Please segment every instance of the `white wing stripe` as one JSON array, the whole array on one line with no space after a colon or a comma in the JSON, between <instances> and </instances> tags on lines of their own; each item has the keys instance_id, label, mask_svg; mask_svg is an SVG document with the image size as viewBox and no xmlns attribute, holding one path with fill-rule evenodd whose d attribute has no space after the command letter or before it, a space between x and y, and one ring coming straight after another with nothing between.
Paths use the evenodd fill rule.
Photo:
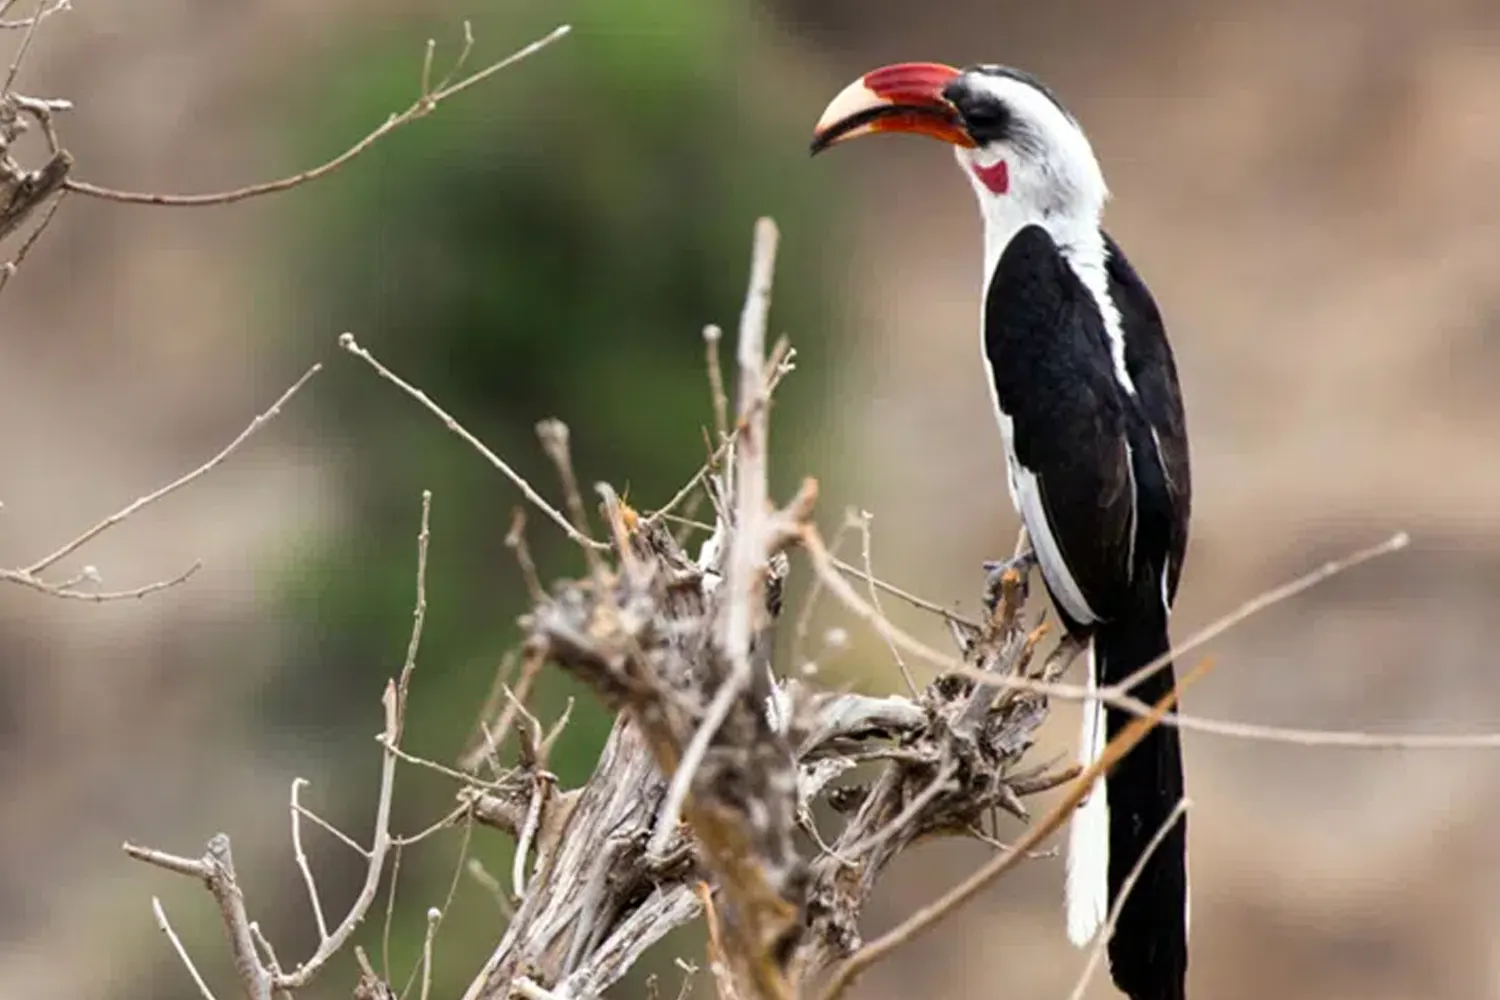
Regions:
<instances>
[{"instance_id":1,"label":"white wing stripe","mask_svg":"<svg viewBox=\"0 0 1500 1000\"><path fill-rule=\"evenodd\" d=\"M1020 512L1033 544L1041 570L1058 601L1072 618L1081 624L1090 624L1098 620L1063 558L1060 548L1053 534L1042 502L1039 484L1036 475L1010 457L1014 466Z\"/></svg>"},{"instance_id":2,"label":"white wing stripe","mask_svg":"<svg viewBox=\"0 0 1500 1000\"><path fill-rule=\"evenodd\" d=\"M1105 779L1101 777L1092 787L1087 797L1074 813L1070 826L1066 878L1066 920L1068 937L1074 945L1080 947L1088 943L1104 923L1108 909L1109 814ZM1102 702L1086 700L1083 704L1079 757L1081 766L1086 767L1099 757L1105 744L1105 723ZM1091 641L1086 654L1086 685L1089 692L1097 689L1095 652Z\"/></svg>"},{"instance_id":3,"label":"white wing stripe","mask_svg":"<svg viewBox=\"0 0 1500 1000\"><path fill-rule=\"evenodd\" d=\"M1030 536L1039 566L1050 588L1068 615L1081 624L1090 624L1098 620L1062 556L1043 507L1037 477L1020 463L1015 456L1013 420L1001 407L992 377L988 382L996 416L1003 437L1007 466L1007 481L1013 502Z\"/></svg>"},{"instance_id":4,"label":"white wing stripe","mask_svg":"<svg viewBox=\"0 0 1500 1000\"><path fill-rule=\"evenodd\" d=\"M1104 328L1116 380L1129 396L1136 397L1137 391L1126 362L1125 338L1122 319L1118 307L1109 292L1109 278L1107 268L1107 251L1102 238L1095 240L1077 240L1058 244L1062 255L1091 296L1099 312Z\"/></svg>"}]
</instances>

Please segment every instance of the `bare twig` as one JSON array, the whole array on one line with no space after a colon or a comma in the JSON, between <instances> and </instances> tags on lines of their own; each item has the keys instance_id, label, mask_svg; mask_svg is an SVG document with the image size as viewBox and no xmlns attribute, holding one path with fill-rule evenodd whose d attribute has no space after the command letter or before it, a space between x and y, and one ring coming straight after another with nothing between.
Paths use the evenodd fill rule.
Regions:
<instances>
[{"instance_id":1,"label":"bare twig","mask_svg":"<svg viewBox=\"0 0 1500 1000\"><path fill-rule=\"evenodd\" d=\"M420 996L421 1000L428 1000L430 991L433 963L433 946L437 931L443 916L443 911L433 906L427 913L427 927L424 940L421 962L421 985Z\"/></svg>"},{"instance_id":2,"label":"bare twig","mask_svg":"<svg viewBox=\"0 0 1500 1000\"><path fill-rule=\"evenodd\" d=\"M398 844L404 848L413 846L453 826L461 819L471 814L473 810L472 799L461 803L438 819L414 834L397 836L393 834L393 843Z\"/></svg>"},{"instance_id":3,"label":"bare twig","mask_svg":"<svg viewBox=\"0 0 1500 1000\"><path fill-rule=\"evenodd\" d=\"M1105 953L1126 902L1150 859L1190 807L1191 801L1183 797L1176 805L1147 844L1122 883L1120 890L1110 909L1106 922L1098 932L1087 962L1068 1000L1081 1000L1086 989Z\"/></svg>"},{"instance_id":4,"label":"bare twig","mask_svg":"<svg viewBox=\"0 0 1500 1000\"><path fill-rule=\"evenodd\" d=\"M1017 795L1033 795L1059 787L1073 780L1082 770L1081 766L1074 763L1054 773L1042 773L1032 777L1018 776L1010 781L1010 785Z\"/></svg>"},{"instance_id":5,"label":"bare twig","mask_svg":"<svg viewBox=\"0 0 1500 1000\"><path fill-rule=\"evenodd\" d=\"M505 652L497 666L482 708L478 714L467 743L468 748L459 760L459 767L466 771L476 771L482 761L490 763L492 777L498 776L502 769L494 752L495 748L488 744L488 723L498 712L510 678L519 660L518 652L513 649ZM513 520L511 532L517 528Z\"/></svg>"},{"instance_id":6,"label":"bare twig","mask_svg":"<svg viewBox=\"0 0 1500 1000\"><path fill-rule=\"evenodd\" d=\"M440 909L439 923L451 909L466 868L475 825L474 810L470 807L466 812L466 819L463 836L447 893Z\"/></svg>"},{"instance_id":7,"label":"bare twig","mask_svg":"<svg viewBox=\"0 0 1500 1000\"><path fill-rule=\"evenodd\" d=\"M523 507L518 506L514 509L511 526L504 539L505 545L512 550L520 568L523 583L532 601L537 602L545 599L545 592L525 538L525 513ZM488 718L491 713L485 713L480 717Z\"/></svg>"},{"instance_id":8,"label":"bare twig","mask_svg":"<svg viewBox=\"0 0 1500 1000\"><path fill-rule=\"evenodd\" d=\"M282 975L283 970L276 952L256 921L252 921L249 926L252 937L261 954L265 966L271 973L273 978ZM281 1000L295 1000L291 992L286 990L279 990Z\"/></svg>"},{"instance_id":9,"label":"bare twig","mask_svg":"<svg viewBox=\"0 0 1500 1000\"><path fill-rule=\"evenodd\" d=\"M435 38L429 38L426 43L423 58L420 81L420 95L425 96L431 94L431 73L436 50L436 42Z\"/></svg>"},{"instance_id":10,"label":"bare twig","mask_svg":"<svg viewBox=\"0 0 1500 1000\"><path fill-rule=\"evenodd\" d=\"M280 964L273 946L264 934L257 921L251 921L249 928L252 937L267 967L274 972L280 971Z\"/></svg>"},{"instance_id":11,"label":"bare twig","mask_svg":"<svg viewBox=\"0 0 1500 1000\"><path fill-rule=\"evenodd\" d=\"M294 779L291 786L290 803L291 834L295 859L303 877L314 914L321 941L328 937L328 929L320 897L310 865L302 845L300 818L302 811L299 800L300 788L310 783L299 777Z\"/></svg>"},{"instance_id":12,"label":"bare twig","mask_svg":"<svg viewBox=\"0 0 1500 1000\"><path fill-rule=\"evenodd\" d=\"M832 555L830 559L833 566L845 573L859 578L869 585L897 598L918 609L928 611L945 619L965 626L973 630L979 629L979 623L963 615L954 609L946 607L920 597L877 577L870 576L860 567L855 566Z\"/></svg>"},{"instance_id":13,"label":"bare twig","mask_svg":"<svg viewBox=\"0 0 1500 1000\"><path fill-rule=\"evenodd\" d=\"M723 940L722 923L713 901L712 891L706 883L699 882L694 887L701 903L708 931L707 949L710 971L714 978L719 1000L738 1000L738 991L735 984L731 964L725 951Z\"/></svg>"},{"instance_id":14,"label":"bare twig","mask_svg":"<svg viewBox=\"0 0 1500 1000\"><path fill-rule=\"evenodd\" d=\"M611 485L605 482L595 482L595 490L601 501L601 505L613 546L619 562L618 571L626 576L633 576L640 571L640 562L630 541L631 534L639 527L639 515L620 498ZM601 561L589 560L590 568L596 582L606 585L604 593L608 593L609 574Z\"/></svg>"},{"instance_id":15,"label":"bare twig","mask_svg":"<svg viewBox=\"0 0 1500 1000\"><path fill-rule=\"evenodd\" d=\"M0 88L0 93L9 93L12 89L21 67L29 51L38 29L45 16L46 0L39 0L35 14L25 22L26 26L24 35L10 65L3 88Z\"/></svg>"},{"instance_id":16,"label":"bare twig","mask_svg":"<svg viewBox=\"0 0 1500 1000\"><path fill-rule=\"evenodd\" d=\"M585 536L539 494L529 482L419 389L406 382L376 359L369 351L357 343L352 333L346 332L339 337L339 347L365 361L383 378L392 383L442 421L447 428L476 450L513 483L531 503L562 529L567 536L577 544L594 549L608 548L607 544Z\"/></svg>"},{"instance_id":17,"label":"bare twig","mask_svg":"<svg viewBox=\"0 0 1500 1000\"><path fill-rule=\"evenodd\" d=\"M202 859L190 859L126 842L121 847L128 856L178 874L206 881L210 874L208 863Z\"/></svg>"},{"instance_id":18,"label":"bare twig","mask_svg":"<svg viewBox=\"0 0 1500 1000\"><path fill-rule=\"evenodd\" d=\"M244 186L233 190L206 194L179 195L119 190L71 179L66 182L68 189L85 195L114 201L149 205L190 207L225 204L283 191L318 180L335 172L395 130L429 114L443 101L477 84L537 52L563 37L572 29L564 25L510 55L456 82L422 95L401 113L392 115L382 124L341 154L314 168L277 180ZM465 56L472 43L468 40L464 52Z\"/></svg>"},{"instance_id":19,"label":"bare twig","mask_svg":"<svg viewBox=\"0 0 1500 1000\"><path fill-rule=\"evenodd\" d=\"M679 490L660 508L647 517L647 524L653 524L660 520L673 518L671 512L704 483L704 481L729 452L733 444L733 431L730 436L710 452L709 457ZM705 526L707 530L712 531L712 526Z\"/></svg>"},{"instance_id":20,"label":"bare twig","mask_svg":"<svg viewBox=\"0 0 1500 1000\"><path fill-rule=\"evenodd\" d=\"M570 696L566 702L563 711L553 726L542 739L538 748L538 765L546 768L553 749L570 720L575 703L575 699Z\"/></svg>"},{"instance_id":21,"label":"bare twig","mask_svg":"<svg viewBox=\"0 0 1500 1000\"><path fill-rule=\"evenodd\" d=\"M909 801L900 813L884 827L852 846L841 849L839 853L851 862L873 850L898 831L907 828L918 815L939 795L946 791L953 776L954 768L950 765L941 769L933 778L930 783Z\"/></svg>"},{"instance_id":22,"label":"bare twig","mask_svg":"<svg viewBox=\"0 0 1500 1000\"><path fill-rule=\"evenodd\" d=\"M475 44L475 39L471 22L466 19L463 23L464 40L459 55L436 87L437 91L447 91L453 79L467 63ZM426 83L427 77L424 73L423 95L433 99L433 91L429 90ZM555 32L558 38L569 30L565 25ZM551 38L543 40L542 44L550 44ZM435 50L435 42L428 47Z\"/></svg>"},{"instance_id":23,"label":"bare twig","mask_svg":"<svg viewBox=\"0 0 1500 1000\"><path fill-rule=\"evenodd\" d=\"M684 975L677 995L676 1000L687 1000L691 992L694 978L698 971L697 966L678 958L677 963Z\"/></svg>"},{"instance_id":24,"label":"bare twig","mask_svg":"<svg viewBox=\"0 0 1500 1000\"><path fill-rule=\"evenodd\" d=\"M362 921L376 895L391 842L389 827L396 761L394 750L401 731L398 693L394 682L388 682L383 700L385 708L385 724L382 740L385 750L382 763L380 791L377 803L374 834L370 849L365 882L345 917L333 931L321 940L313 955L292 972L277 978L276 987L294 990L304 987L331 957L339 952Z\"/></svg>"},{"instance_id":25,"label":"bare twig","mask_svg":"<svg viewBox=\"0 0 1500 1000\"><path fill-rule=\"evenodd\" d=\"M959 659L932 648L889 622L838 576L827 549L814 528L805 526L801 545L833 594L878 634L940 670L1006 689L1073 701L1095 700L1143 718L1152 708L1135 697L1111 693L1109 688L1090 690L1084 686L1016 676L996 676L973 669ZM1471 750L1500 749L1500 732L1468 734L1381 734L1362 731L1311 730L1210 719L1174 711L1162 723L1181 729L1248 740L1307 746L1394 750ZM1406 545L1404 533L1343 562L1327 565L1292 583L1269 591L1173 647L1173 657L1197 648L1235 624L1326 579L1339 571Z\"/></svg>"},{"instance_id":26,"label":"bare twig","mask_svg":"<svg viewBox=\"0 0 1500 1000\"><path fill-rule=\"evenodd\" d=\"M957 658L936 650L893 625L872 605L865 601L839 573L833 563L830 552L813 525L804 525L801 531L800 545L825 587L858 617L869 625L885 640L945 671L969 676L977 674ZM1050 687L1043 691L1040 685L1033 685L1021 678L999 678L1002 683L1038 693L1054 693ZM987 682L996 679L987 674L978 674L977 679ZM1082 699L1084 692L1080 686L1076 699Z\"/></svg>"},{"instance_id":27,"label":"bare twig","mask_svg":"<svg viewBox=\"0 0 1500 1000\"><path fill-rule=\"evenodd\" d=\"M63 11L71 10L71 0L56 0L51 7L40 6L37 14L31 17L18 20L0 19L0 30L16 30L26 28L30 28L40 21L49 18L53 15ZM14 0L11 0L0 7L0 14L13 5Z\"/></svg>"},{"instance_id":28,"label":"bare twig","mask_svg":"<svg viewBox=\"0 0 1500 1000\"><path fill-rule=\"evenodd\" d=\"M187 969L204 1000L217 1000L203 979L182 942L172 927L158 897L152 896L152 908L158 926L167 937L184 965Z\"/></svg>"},{"instance_id":29,"label":"bare twig","mask_svg":"<svg viewBox=\"0 0 1500 1000\"><path fill-rule=\"evenodd\" d=\"M570 443L570 430L564 422L554 418L538 422L535 430L544 451L557 469L564 491L565 501L572 521L581 534L589 535L591 530L572 461Z\"/></svg>"},{"instance_id":30,"label":"bare twig","mask_svg":"<svg viewBox=\"0 0 1500 1000\"><path fill-rule=\"evenodd\" d=\"M502 915L508 919L514 916L514 912L501 884L485 867L478 858L468 858L465 868L467 874L493 898Z\"/></svg>"},{"instance_id":31,"label":"bare twig","mask_svg":"<svg viewBox=\"0 0 1500 1000\"><path fill-rule=\"evenodd\" d=\"M407 652L399 676L397 687L397 726L403 726L408 702L410 679L414 671L423 631L427 606L426 583L430 536L431 490L422 490L416 577L416 595L413 613L413 621ZM401 735L398 727L396 739Z\"/></svg>"},{"instance_id":32,"label":"bare twig","mask_svg":"<svg viewBox=\"0 0 1500 1000\"><path fill-rule=\"evenodd\" d=\"M0 267L0 292L4 289L39 240L41 236L48 228L67 193L65 189L49 201L40 221L27 236L12 259Z\"/></svg>"},{"instance_id":33,"label":"bare twig","mask_svg":"<svg viewBox=\"0 0 1500 1000\"><path fill-rule=\"evenodd\" d=\"M1500 732L1446 735L1435 733L1382 734L1364 731L1341 731L1291 728L1204 718L1198 716L1174 714L1167 722L1181 729L1226 737L1299 746L1368 750L1437 751L1500 750ZM1140 703L1134 699L1106 699L1101 696L1100 701L1135 713Z\"/></svg>"},{"instance_id":34,"label":"bare twig","mask_svg":"<svg viewBox=\"0 0 1500 1000\"><path fill-rule=\"evenodd\" d=\"M517 730L520 760L524 767L540 767L539 746L543 739L543 729L540 719L508 689L504 692L528 726Z\"/></svg>"},{"instance_id":35,"label":"bare twig","mask_svg":"<svg viewBox=\"0 0 1500 1000\"><path fill-rule=\"evenodd\" d=\"M731 459L739 436L745 428L745 416L752 410L745 408L742 400L742 412L736 424L710 452L709 457L679 490L663 505L646 518L647 524L654 524L662 520L673 518L671 512L692 494L727 459ZM753 408L757 409L766 406L783 378L794 369L790 359L795 353L788 345L778 344L779 351L773 351L769 369L762 391L754 399ZM699 525L712 532L713 526ZM726 474L726 481L731 478Z\"/></svg>"},{"instance_id":36,"label":"bare twig","mask_svg":"<svg viewBox=\"0 0 1500 1000\"><path fill-rule=\"evenodd\" d=\"M870 577L863 568L852 564L837 557L839 533L845 528L842 523L828 544L830 564L837 569L862 581L918 609L923 610L976 631L980 628L980 624L957 611L921 597L878 577ZM714 525L669 513L662 512L662 519L712 533ZM815 579L814 586L819 584Z\"/></svg>"},{"instance_id":37,"label":"bare twig","mask_svg":"<svg viewBox=\"0 0 1500 1000\"><path fill-rule=\"evenodd\" d=\"M353 994L354 1000L396 1000L388 982L388 977L377 975L363 947L356 944L353 950L357 965L360 970L360 976ZM288 992L285 997L291 997Z\"/></svg>"},{"instance_id":38,"label":"bare twig","mask_svg":"<svg viewBox=\"0 0 1500 1000\"><path fill-rule=\"evenodd\" d=\"M564 491L564 497L571 521L580 535L591 537L591 529L579 488L570 450L570 433L566 424L559 420L550 419L538 422L535 429L544 452L554 464ZM602 580L603 561L598 551L586 546L583 551L591 572L596 580ZM620 548L622 555L626 550Z\"/></svg>"},{"instance_id":39,"label":"bare twig","mask_svg":"<svg viewBox=\"0 0 1500 1000\"><path fill-rule=\"evenodd\" d=\"M7 94L17 110L23 112L41 126L52 160L48 163L60 161L65 173L71 166L71 156L62 149L53 113L74 109L73 103L65 99L53 98L34 98L11 91ZM57 188L59 196L65 194L59 181ZM44 166L41 173L46 173L48 167Z\"/></svg>"},{"instance_id":40,"label":"bare twig","mask_svg":"<svg viewBox=\"0 0 1500 1000\"><path fill-rule=\"evenodd\" d=\"M266 410L254 418L240 434L216 455L192 471L155 491L142 497L101 521L61 547L18 572L23 576L35 577L101 534L145 508L198 479L221 464L262 427L279 415L283 407L322 367L315 364Z\"/></svg>"},{"instance_id":41,"label":"bare twig","mask_svg":"<svg viewBox=\"0 0 1500 1000\"><path fill-rule=\"evenodd\" d=\"M496 790L503 787L503 783L482 779L471 773L459 770L440 763L411 753L398 746L394 751L395 756L402 761L451 778L468 787L487 790Z\"/></svg>"},{"instance_id":42,"label":"bare twig","mask_svg":"<svg viewBox=\"0 0 1500 1000\"><path fill-rule=\"evenodd\" d=\"M1165 668L1173 657L1192 651L1248 618L1267 608L1296 596L1332 577L1376 558L1402 550L1409 545L1410 539L1406 532L1399 532L1383 542L1355 552L1343 558L1326 562L1321 566L1287 583L1262 593L1198 632L1185 642L1175 645L1170 652L1151 661L1120 682L1103 689L1111 694L1127 694L1142 680Z\"/></svg>"},{"instance_id":43,"label":"bare twig","mask_svg":"<svg viewBox=\"0 0 1500 1000\"><path fill-rule=\"evenodd\" d=\"M299 804L293 807L304 817L310 820L363 857L368 858L368 851L347 834L319 815L311 810Z\"/></svg>"},{"instance_id":44,"label":"bare twig","mask_svg":"<svg viewBox=\"0 0 1500 1000\"><path fill-rule=\"evenodd\" d=\"M210 840L206 854L200 859L189 859L126 843L125 851L133 857L203 881L219 903L237 970L248 1000L268 1000L273 990L294 991L305 987L331 958L342 950L368 911L376 895L383 873L385 859L392 845L390 818L403 708L396 679L388 682L383 696L384 722L381 738L383 756L373 838L367 853L367 869L364 884L338 926L328 932L313 878L300 845L300 805L296 799L302 780L293 783L291 812L294 846L318 919L320 941L313 954L290 973L263 964L232 863L229 838L221 833ZM424 562L419 556L418 594L424 593ZM420 636L421 615L414 613L414 634ZM408 666L415 660L415 640L408 653Z\"/></svg>"},{"instance_id":45,"label":"bare twig","mask_svg":"<svg viewBox=\"0 0 1500 1000\"><path fill-rule=\"evenodd\" d=\"M874 516L868 511L860 511L856 514L851 513L861 533L862 545L861 551L865 576L868 582L870 600L877 613L885 618L885 613L880 603L879 592L874 583L874 574L872 562L872 539L871 522ZM894 643L887 640L887 645L895 661L910 694L916 698L919 689L900 650Z\"/></svg>"},{"instance_id":46,"label":"bare twig","mask_svg":"<svg viewBox=\"0 0 1500 1000\"><path fill-rule=\"evenodd\" d=\"M716 325L710 324L703 329L703 339L705 343L706 365L709 382L716 437L716 444L721 444L727 439L728 429L727 413L728 405L719 353L719 346L722 339L722 330Z\"/></svg>"},{"instance_id":47,"label":"bare twig","mask_svg":"<svg viewBox=\"0 0 1500 1000\"><path fill-rule=\"evenodd\" d=\"M809 661L805 653L807 637L824 588L824 581L822 575L815 575L806 596L803 601L793 629L790 650L792 665L797 669L802 669ZM846 517L835 530L828 544L830 560L842 546L845 536L852 526L851 518Z\"/></svg>"},{"instance_id":48,"label":"bare twig","mask_svg":"<svg viewBox=\"0 0 1500 1000\"><path fill-rule=\"evenodd\" d=\"M393 846L393 854L391 872L387 889L387 895L381 941L382 947L382 973L385 981L391 982L391 937L394 918L395 902L404 848L397 841Z\"/></svg>"},{"instance_id":49,"label":"bare twig","mask_svg":"<svg viewBox=\"0 0 1500 1000\"><path fill-rule=\"evenodd\" d=\"M68 586L52 584L23 570L0 569L0 580L21 585L52 597L96 603L105 603L143 598L150 595L185 583L202 568L202 562L196 562L174 577L123 590L115 591L87 591Z\"/></svg>"},{"instance_id":50,"label":"bare twig","mask_svg":"<svg viewBox=\"0 0 1500 1000\"><path fill-rule=\"evenodd\" d=\"M549 779L540 773L533 777L533 786L523 826L517 844L513 860L512 882L516 899L524 898L526 891L526 877L528 856L541 819L543 805L550 789Z\"/></svg>"},{"instance_id":51,"label":"bare twig","mask_svg":"<svg viewBox=\"0 0 1500 1000\"><path fill-rule=\"evenodd\" d=\"M495 753L509 735L516 719L522 712L536 679L545 663L545 659L537 650L527 650L522 665L520 675L513 691L509 686L502 685L502 692L506 699L506 704L493 726L483 726L483 742L475 753L482 755ZM472 754L462 763L466 770L473 770L479 757Z\"/></svg>"},{"instance_id":52,"label":"bare twig","mask_svg":"<svg viewBox=\"0 0 1500 1000\"><path fill-rule=\"evenodd\" d=\"M735 702L751 679L749 652L754 610L764 603L758 598L761 567L766 557L764 525L769 501L766 468L766 409L756 404L764 384L763 367L767 318L779 232L768 217L757 221L752 248L751 274L739 332L736 358L740 371L741 425L736 449L737 481L736 521L726 584L731 588L722 643L732 671L720 687L673 774L648 853L662 855L676 827L694 776L708 747Z\"/></svg>"}]
</instances>

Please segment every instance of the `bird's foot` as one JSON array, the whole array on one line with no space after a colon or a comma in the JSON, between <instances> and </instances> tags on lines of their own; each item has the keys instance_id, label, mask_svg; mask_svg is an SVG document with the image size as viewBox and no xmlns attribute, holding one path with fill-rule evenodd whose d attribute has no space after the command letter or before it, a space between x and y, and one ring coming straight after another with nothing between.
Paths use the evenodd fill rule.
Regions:
<instances>
[{"instance_id":1,"label":"bird's foot","mask_svg":"<svg viewBox=\"0 0 1500 1000\"><path fill-rule=\"evenodd\" d=\"M987 613L993 614L1003 592L1007 574L1013 571L1020 577L1020 584L1024 584L1029 573L1037 562L1035 552L1028 546L1025 550L1006 560L994 561L985 561L982 565L987 574L984 589L984 601Z\"/></svg>"}]
</instances>

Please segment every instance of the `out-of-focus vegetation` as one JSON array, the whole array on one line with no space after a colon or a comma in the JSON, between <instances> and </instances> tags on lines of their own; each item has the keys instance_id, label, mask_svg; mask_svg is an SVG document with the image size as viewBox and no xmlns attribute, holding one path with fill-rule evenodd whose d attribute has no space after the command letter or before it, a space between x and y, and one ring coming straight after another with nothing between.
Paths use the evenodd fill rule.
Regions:
<instances>
[{"instance_id":1,"label":"out-of-focus vegetation","mask_svg":"<svg viewBox=\"0 0 1500 1000\"><path fill-rule=\"evenodd\" d=\"M734 328L742 299L753 218L773 214L784 230L772 325L795 336L803 371L778 396L776 423L787 439L824 434L813 406L828 335L838 324L825 288L836 199L805 166L806 109L773 107L745 87L758 31L745 4L692 0L588 0L563 8L535 1L477 21L472 69L569 19L573 36L441 107L296 201L302 243L276 249L297 317L286 350L327 356L337 332L345 329L431 396L561 505L557 479L533 436L536 420L555 415L570 424L575 462L591 509L594 481L609 480L644 508L658 505L693 471L706 452L700 428L711 422L700 330L707 321ZM285 608L300 638L268 704L290 739L342 740L340 760L376 759L370 740L379 684L399 667L410 625L420 490L434 491L427 630L411 704L408 745L423 756L450 761L463 743L525 601L519 575L503 540L520 495L497 471L408 399L344 357L311 392L314 436L335 454L343 491L339 528L282 568ZM313 159L410 102L418 85L422 42L430 34L441 39L436 74L458 47L461 13L385 25L347 39L347 51L288 85L321 96L287 119L298 124L297 144ZM420 947L423 911L445 897L457 837L404 863L394 951L402 969ZM434 995L455 993L497 928L494 904L468 884L444 927ZM607 728L607 716L584 694L552 765L566 783L586 775ZM410 772L398 795L399 826L411 830L444 809L452 786ZM544 578L579 571L576 553L533 511L527 533ZM531 704L544 720L556 719L571 692L550 676ZM480 834L477 854L496 874L510 870L497 836ZM803 469L783 468L781 484Z\"/></svg>"}]
</instances>

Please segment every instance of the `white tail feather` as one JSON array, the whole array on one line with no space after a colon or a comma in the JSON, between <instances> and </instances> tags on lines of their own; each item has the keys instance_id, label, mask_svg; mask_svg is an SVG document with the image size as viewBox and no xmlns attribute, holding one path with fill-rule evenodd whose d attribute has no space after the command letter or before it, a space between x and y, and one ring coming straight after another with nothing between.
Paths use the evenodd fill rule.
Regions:
<instances>
[{"instance_id":1,"label":"white tail feather","mask_svg":"<svg viewBox=\"0 0 1500 1000\"><path fill-rule=\"evenodd\" d=\"M1109 813L1104 778L1099 778L1093 785L1088 796L1075 812L1071 822L1067 860L1066 889L1066 912L1068 937L1075 946L1081 947L1092 939L1106 920L1108 908ZM1103 704L1094 700L1083 703L1079 757L1081 766L1087 767L1099 757L1106 743ZM1097 673L1094 647L1091 641L1086 653L1086 687L1090 692L1097 689Z\"/></svg>"}]
</instances>

